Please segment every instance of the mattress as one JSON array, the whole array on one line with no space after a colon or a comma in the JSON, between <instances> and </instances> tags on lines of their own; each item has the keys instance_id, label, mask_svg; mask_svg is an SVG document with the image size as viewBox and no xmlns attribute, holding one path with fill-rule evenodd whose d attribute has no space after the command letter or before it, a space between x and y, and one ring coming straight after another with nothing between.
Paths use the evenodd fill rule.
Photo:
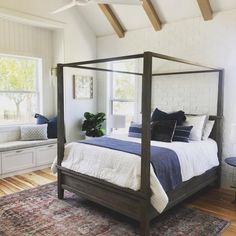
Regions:
<instances>
[{"instance_id":1,"label":"mattress","mask_svg":"<svg viewBox=\"0 0 236 236\"><path fill-rule=\"evenodd\" d=\"M64 158L61 166L80 173L99 178L122 187L130 188L136 191L140 189L141 171L141 160L140 156L106 148L84 144L76 142L73 142L66 145ZM182 180L183 182L188 180L195 176L198 176L204 173L208 170L219 165L217 154L217 145L215 141L211 139L203 141L190 141L189 143L177 142L168 143L156 141L151 141L151 145L170 149L176 152L179 160L181 170ZM151 202L154 208L160 213L164 210L168 203L168 197L161 185L154 172L152 165L150 165L150 186L152 191ZM141 139L129 137L125 135L111 135L112 138L134 142L141 143ZM52 166L53 172L56 172L56 159Z\"/></svg>"}]
</instances>

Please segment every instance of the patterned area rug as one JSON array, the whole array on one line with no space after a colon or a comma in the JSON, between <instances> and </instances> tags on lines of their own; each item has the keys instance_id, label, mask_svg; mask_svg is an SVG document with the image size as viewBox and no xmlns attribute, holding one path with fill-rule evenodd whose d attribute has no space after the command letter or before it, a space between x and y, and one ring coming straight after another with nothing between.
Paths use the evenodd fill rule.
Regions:
<instances>
[{"instance_id":1,"label":"patterned area rug","mask_svg":"<svg viewBox=\"0 0 236 236\"><path fill-rule=\"evenodd\" d=\"M64 235L71 236L93 236L97 235L102 236L131 236L138 235L138 227L137 223L127 218L95 204L87 200L80 198L74 194L65 191L65 200L58 200L56 193L56 184L54 183L33 189L10 195L0 198L0 236L27 236L31 235L38 236ZM151 231L150 235L173 236L181 235L196 236L210 236L219 235L229 222L194 209L186 208L180 206L163 215L159 218L154 220L151 226Z\"/></svg>"}]
</instances>

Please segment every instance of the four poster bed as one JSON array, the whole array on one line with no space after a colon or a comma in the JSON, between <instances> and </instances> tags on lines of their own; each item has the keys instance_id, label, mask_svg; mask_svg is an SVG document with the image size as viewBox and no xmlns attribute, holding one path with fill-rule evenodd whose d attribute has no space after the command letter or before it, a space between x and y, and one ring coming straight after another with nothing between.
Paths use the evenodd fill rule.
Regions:
<instances>
[{"instance_id":1,"label":"four poster bed","mask_svg":"<svg viewBox=\"0 0 236 236\"><path fill-rule=\"evenodd\" d=\"M57 161L58 183L58 198L63 200L64 194L64 190L68 190L125 215L140 222L140 235L145 236L149 235L149 222L160 213L151 205L150 170L150 159L151 129L150 125L151 103L151 97L152 77L156 77L166 75L204 73L218 73L218 83L217 114L208 118L215 121L213 132L211 134L211 138L217 142L218 148L218 159L221 164L221 122L223 115L223 70L190 62L188 61L151 52L145 52L140 54L111 58L63 64L57 64L58 88L58 156ZM140 189L137 191L119 186L98 178L77 172L62 166L65 148L64 145L65 136L64 115L64 94L63 69L67 67L109 72L124 73L133 75L142 76L142 126L141 149L141 178ZM210 184L220 182L220 166L217 166L198 176L194 177L178 186L175 190L168 192L168 197L169 201L167 206L165 207L165 211ZM143 73L111 70L87 66L85 65L125 60L128 59L143 59ZM157 73L153 74L152 70L153 58L157 58L165 60L205 68L200 70L162 73Z\"/></svg>"}]
</instances>

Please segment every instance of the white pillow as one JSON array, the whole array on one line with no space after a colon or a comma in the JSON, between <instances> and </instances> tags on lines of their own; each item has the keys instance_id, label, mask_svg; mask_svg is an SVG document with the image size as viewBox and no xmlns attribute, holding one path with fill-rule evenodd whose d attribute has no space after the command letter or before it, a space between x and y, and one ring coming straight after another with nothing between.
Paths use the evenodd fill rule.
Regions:
<instances>
[{"instance_id":1,"label":"white pillow","mask_svg":"<svg viewBox=\"0 0 236 236\"><path fill-rule=\"evenodd\" d=\"M209 137L213 128L215 121L213 120L208 120L206 123L203 133L202 140L207 140Z\"/></svg>"},{"instance_id":2,"label":"white pillow","mask_svg":"<svg viewBox=\"0 0 236 236\"><path fill-rule=\"evenodd\" d=\"M21 128L21 140L25 141L36 140L44 140L48 139L47 134L47 128L48 124L43 124L41 125L22 125Z\"/></svg>"},{"instance_id":3,"label":"white pillow","mask_svg":"<svg viewBox=\"0 0 236 236\"><path fill-rule=\"evenodd\" d=\"M207 115L186 115L186 119L187 118L184 124L186 126L193 126L193 127L190 134L190 140L194 141L198 141L202 140L203 132L203 131L205 127L206 121L208 117Z\"/></svg>"}]
</instances>

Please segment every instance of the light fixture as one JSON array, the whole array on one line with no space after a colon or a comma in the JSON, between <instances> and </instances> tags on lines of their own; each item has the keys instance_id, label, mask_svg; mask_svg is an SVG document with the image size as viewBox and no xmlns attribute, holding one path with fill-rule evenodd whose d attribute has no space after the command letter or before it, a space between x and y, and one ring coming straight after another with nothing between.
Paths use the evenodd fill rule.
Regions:
<instances>
[{"instance_id":1,"label":"light fixture","mask_svg":"<svg viewBox=\"0 0 236 236\"><path fill-rule=\"evenodd\" d=\"M50 72L50 76L53 77L57 77L57 67L51 67Z\"/></svg>"}]
</instances>

